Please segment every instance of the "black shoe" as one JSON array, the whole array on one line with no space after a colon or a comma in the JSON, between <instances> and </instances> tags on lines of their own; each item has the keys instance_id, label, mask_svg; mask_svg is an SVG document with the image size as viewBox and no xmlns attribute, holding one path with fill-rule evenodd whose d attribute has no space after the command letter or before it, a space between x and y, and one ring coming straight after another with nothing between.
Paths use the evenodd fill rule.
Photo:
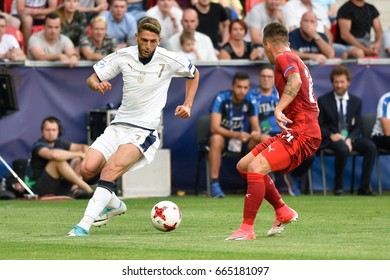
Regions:
<instances>
[{"instance_id":1,"label":"black shoe","mask_svg":"<svg viewBox=\"0 0 390 280\"><path fill-rule=\"evenodd\" d=\"M376 196L376 192L375 194L373 191L365 189L358 189L357 194L363 196Z\"/></svg>"},{"instance_id":2,"label":"black shoe","mask_svg":"<svg viewBox=\"0 0 390 280\"><path fill-rule=\"evenodd\" d=\"M336 189L335 188L334 193L335 196L339 196L344 195L344 191L341 189Z\"/></svg>"}]
</instances>

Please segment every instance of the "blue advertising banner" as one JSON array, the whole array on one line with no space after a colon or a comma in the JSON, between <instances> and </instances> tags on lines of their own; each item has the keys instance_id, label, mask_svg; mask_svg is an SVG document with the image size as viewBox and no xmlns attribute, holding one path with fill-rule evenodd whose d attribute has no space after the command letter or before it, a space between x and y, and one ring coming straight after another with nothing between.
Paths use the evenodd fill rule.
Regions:
<instances>
[{"instance_id":1,"label":"blue advertising banner","mask_svg":"<svg viewBox=\"0 0 390 280\"><path fill-rule=\"evenodd\" d=\"M19 106L19 110L0 119L0 155L9 162L17 159L29 157L31 146L40 136L40 127L42 119L50 115L54 115L61 119L65 132L63 138L77 143L87 143L88 112L95 109L102 109L118 105L121 99L122 85L122 80L119 76L110 82L113 86L112 90L104 95L90 91L84 82L92 72L92 67L79 67L75 68L57 67L50 68L44 67L3 67L1 73L13 75ZM172 190L185 190L191 193L195 186L197 161L196 120L203 115L208 114L213 99L218 92L229 88L234 73L238 71L246 71L250 74L252 87L256 87L259 65L248 65L244 66L198 66L201 76L198 92L192 110L191 118L184 120L174 116L175 107L183 103L185 91L185 79L173 79L169 91L167 103L163 116L163 148L171 150ZM352 80L349 92L363 99L363 109L362 114L375 113L378 100L385 93L390 92L390 65L365 65L347 64L352 74ZM334 65L310 66L315 86L315 92L318 97L332 89L329 77ZM234 190L243 188L243 181L234 169L236 159L225 158L221 173L226 189ZM390 158L382 156L382 179L384 188L390 190ZM322 190L321 173L319 159L315 159L313 168L314 190ZM328 185L332 189L333 181L333 164L331 159L327 159ZM358 186L361 164L358 158L356 172L356 185ZM350 178L351 164L348 162L345 179ZM201 188L205 188L204 170L202 170ZM376 170L372 177L373 187L376 188ZM345 187L349 187L349 181L345 181Z\"/></svg>"}]
</instances>

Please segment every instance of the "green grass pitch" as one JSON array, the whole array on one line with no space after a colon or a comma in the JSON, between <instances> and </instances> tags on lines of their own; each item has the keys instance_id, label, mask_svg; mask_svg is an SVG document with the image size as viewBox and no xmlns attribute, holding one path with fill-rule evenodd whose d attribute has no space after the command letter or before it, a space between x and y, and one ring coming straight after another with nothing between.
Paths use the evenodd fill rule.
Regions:
<instances>
[{"instance_id":1,"label":"green grass pitch","mask_svg":"<svg viewBox=\"0 0 390 280\"><path fill-rule=\"evenodd\" d=\"M267 232L274 220L274 211L265 200L261 208L256 221L255 228L257 239L248 241L224 241L241 223L244 196L234 195L221 199L189 196L181 197L124 199L128 209L125 215L114 217L107 225L100 228L92 228L88 237L68 238L66 234L82 217L88 200L54 201L0 201L0 260L201 260L390 260L389 218L390 204L390 194L374 197L345 196L339 197L318 195L293 197L284 194L284 200L299 213L299 219L296 223L288 225L280 236L268 237ZM177 230L166 233L157 231L150 223L150 211L153 205L161 200L170 200L178 204L183 214L182 223Z\"/></svg>"}]
</instances>

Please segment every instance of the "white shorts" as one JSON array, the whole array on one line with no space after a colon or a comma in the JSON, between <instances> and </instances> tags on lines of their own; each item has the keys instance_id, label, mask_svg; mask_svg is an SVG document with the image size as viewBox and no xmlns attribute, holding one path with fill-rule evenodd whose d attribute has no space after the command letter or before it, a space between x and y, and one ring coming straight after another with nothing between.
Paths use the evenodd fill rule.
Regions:
<instances>
[{"instance_id":1,"label":"white shorts","mask_svg":"<svg viewBox=\"0 0 390 280\"><path fill-rule=\"evenodd\" d=\"M160 143L160 139L156 130L152 131L125 124L114 124L107 127L102 135L101 135L92 143L91 148L95 149L101 152L107 161L118 149L120 145L131 143L139 149L143 155L129 170L135 170L150 164L153 160Z\"/></svg>"}]
</instances>

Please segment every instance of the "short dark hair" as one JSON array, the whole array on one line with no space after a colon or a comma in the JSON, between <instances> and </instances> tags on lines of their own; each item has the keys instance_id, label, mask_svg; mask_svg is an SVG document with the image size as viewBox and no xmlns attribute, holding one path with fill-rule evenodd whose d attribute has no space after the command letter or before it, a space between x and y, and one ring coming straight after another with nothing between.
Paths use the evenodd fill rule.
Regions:
<instances>
[{"instance_id":1,"label":"short dark hair","mask_svg":"<svg viewBox=\"0 0 390 280\"><path fill-rule=\"evenodd\" d=\"M48 14L48 16L47 14L44 20L45 25L47 23L47 19L55 19L59 18L59 17L58 13L54 12L51 13Z\"/></svg>"},{"instance_id":2,"label":"short dark hair","mask_svg":"<svg viewBox=\"0 0 390 280\"><path fill-rule=\"evenodd\" d=\"M58 125L59 133L58 137L62 136L64 134L64 130L60 119L54 116L49 116L45 118L44 118L41 123L41 131L43 131L45 123L47 122L52 123L56 123Z\"/></svg>"},{"instance_id":3,"label":"short dark hair","mask_svg":"<svg viewBox=\"0 0 390 280\"><path fill-rule=\"evenodd\" d=\"M263 40L264 42L268 41L272 42L276 42L278 41L283 43L288 46L288 40L289 38L288 31L285 26L281 24L278 22L273 22L267 25L266 25L263 31Z\"/></svg>"},{"instance_id":4,"label":"short dark hair","mask_svg":"<svg viewBox=\"0 0 390 280\"><path fill-rule=\"evenodd\" d=\"M187 32L183 31L185 32L182 32L182 33L179 38L180 38L180 44L182 45L186 42L192 40L190 41L195 41L195 38L193 33Z\"/></svg>"},{"instance_id":5,"label":"short dark hair","mask_svg":"<svg viewBox=\"0 0 390 280\"><path fill-rule=\"evenodd\" d=\"M138 24L138 31L136 32L140 33L145 30L155 33L158 35L160 35L161 31L161 26L158 20L152 17L145 17L141 19Z\"/></svg>"},{"instance_id":6,"label":"short dark hair","mask_svg":"<svg viewBox=\"0 0 390 280\"><path fill-rule=\"evenodd\" d=\"M348 81L351 81L351 74L348 68L342 65L339 65L333 69L330 75L330 79L333 84L334 76L336 76L345 75Z\"/></svg>"},{"instance_id":7,"label":"short dark hair","mask_svg":"<svg viewBox=\"0 0 390 280\"><path fill-rule=\"evenodd\" d=\"M266 65L262 65L260 68L259 72L260 74L263 70L268 69L274 71L274 67L270 64L264 64Z\"/></svg>"},{"instance_id":8,"label":"short dark hair","mask_svg":"<svg viewBox=\"0 0 390 280\"><path fill-rule=\"evenodd\" d=\"M229 26L229 32L231 33L233 26L236 23L240 25L240 26L244 28L246 34L248 30L248 29L247 25L244 20L240 19L238 19L231 21L231 22Z\"/></svg>"},{"instance_id":9,"label":"short dark hair","mask_svg":"<svg viewBox=\"0 0 390 280\"><path fill-rule=\"evenodd\" d=\"M249 74L247 72L239 71L240 72L236 72L234 76L233 75L232 84L235 84L236 81L249 80L250 80Z\"/></svg>"}]
</instances>

